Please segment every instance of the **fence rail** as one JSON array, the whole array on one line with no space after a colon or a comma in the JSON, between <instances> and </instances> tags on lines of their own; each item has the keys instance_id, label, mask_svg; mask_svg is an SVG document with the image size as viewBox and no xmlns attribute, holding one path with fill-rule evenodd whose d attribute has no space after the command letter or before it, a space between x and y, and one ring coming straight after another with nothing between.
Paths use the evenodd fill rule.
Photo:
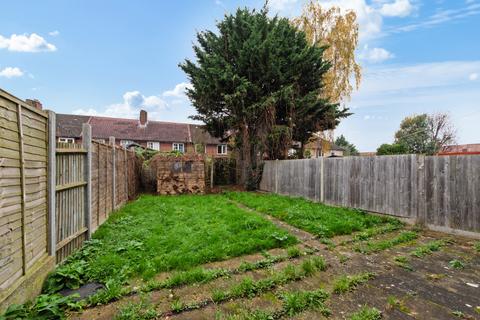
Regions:
<instances>
[{"instance_id":1,"label":"fence rail","mask_svg":"<svg viewBox=\"0 0 480 320\"><path fill-rule=\"evenodd\" d=\"M354 208L411 219L424 224L433 229L449 232L453 231L480 232L480 156L473 155L463 156L443 156L399 155L401 156L321 158L300 160L266 161L260 186L262 190L288 195L299 196L328 204Z\"/></svg>"}]
</instances>

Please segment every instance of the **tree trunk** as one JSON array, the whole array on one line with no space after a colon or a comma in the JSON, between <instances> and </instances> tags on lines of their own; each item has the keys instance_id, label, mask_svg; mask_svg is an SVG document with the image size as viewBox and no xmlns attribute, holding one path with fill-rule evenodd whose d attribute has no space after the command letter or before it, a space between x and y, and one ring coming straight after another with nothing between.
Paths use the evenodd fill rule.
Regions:
<instances>
[{"instance_id":1,"label":"tree trunk","mask_svg":"<svg viewBox=\"0 0 480 320\"><path fill-rule=\"evenodd\" d=\"M298 159L304 159L305 146L303 142L301 142L301 145L299 151Z\"/></svg>"}]
</instances>

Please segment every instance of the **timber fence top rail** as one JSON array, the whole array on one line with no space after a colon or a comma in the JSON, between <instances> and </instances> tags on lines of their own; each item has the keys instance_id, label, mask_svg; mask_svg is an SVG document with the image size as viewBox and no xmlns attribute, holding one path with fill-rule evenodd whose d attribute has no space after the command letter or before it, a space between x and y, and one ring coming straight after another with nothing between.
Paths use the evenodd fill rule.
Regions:
<instances>
[{"instance_id":1,"label":"timber fence top rail","mask_svg":"<svg viewBox=\"0 0 480 320\"><path fill-rule=\"evenodd\" d=\"M46 118L48 118L48 112L44 110L40 110L32 106L31 106L24 101L17 97L0 88L0 96L4 97L4 98L22 106L22 108L25 108L42 116Z\"/></svg>"},{"instance_id":2,"label":"timber fence top rail","mask_svg":"<svg viewBox=\"0 0 480 320\"><path fill-rule=\"evenodd\" d=\"M411 154L400 154L396 155L387 155L365 156L353 156L331 157L318 157L314 158L294 159L283 159L265 160L265 162L274 162L279 161L283 162L302 161L309 161L318 159L331 160L338 160L359 159L381 159L405 157L415 157L436 158L438 157L443 158L447 158L451 157L452 158L456 157L458 158L467 157L465 158L472 157L480 157L480 155L476 154L469 154L437 155L412 154Z\"/></svg>"}]
</instances>

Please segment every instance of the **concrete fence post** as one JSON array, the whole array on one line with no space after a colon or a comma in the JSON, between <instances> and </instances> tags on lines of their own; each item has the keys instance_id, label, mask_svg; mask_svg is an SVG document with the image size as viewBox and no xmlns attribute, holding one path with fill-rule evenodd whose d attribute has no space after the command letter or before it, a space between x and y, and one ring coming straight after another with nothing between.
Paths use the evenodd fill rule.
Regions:
<instances>
[{"instance_id":1,"label":"concrete fence post","mask_svg":"<svg viewBox=\"0 0 480 320\"><path fill-rule=\"evenodd\" d=\"M52 110L48 110L48 178L48 188L47 186L48 192L48 254L51 256L55 256L56 252L56 115Z\"/></svg>"},{"instance_id":2,"label":"concrete fence post","mask_svg":"<svg viewBox=\"0 0 480 320\"><path fill-rule=\"evenodd\" d=\"M85 222L87 229L87 239L91 239L92 229L92 212L91 208L92 204L92 175L91 171L92 163L92 137L91 126L85 122L82 126L82 141L83 147L86 151L86 155L84 163L84 172L86 185L85 188Z\"/></svg>"},{"instance_id":3,"label":"concrete fence post","mask_svg":"<svg viewBox=\"0 0 480 320\"><path fill-rule=\"evenodd\" d=\"M125 173L124 172L125 180L125 200L127 203L129 199L128 188L128 180L129 176L128 175L129 171L128 160L128 153L126 147L124 150L124 155Z\"/></svg>"},{"instance_id":4,"label":"concrete fence post","mask_svg":"<svg viewBox=\"0 0 480 320\"><path fill-rule=\"evenodd\" d=\"M274 163L275 163L275 193L278 194L278 177L279 165L279 161L277 158Z\"/></svg>"},{"instance_id":5,"label":"concrete fence post","mask_svg":"<svg viewBox=\"0 0 480 320\"><path fill-rule=\"evenodd\" d=\"M320 157L320 202L323 203L324 203L325 199L324 198L325 189L324 168L324 157Z\"/></svg>"},{"instance_id":6,"label":"concrete fence post","mask_svg":"<svg viewBox=\"0 0 480 320\"><path fill-rule=\"evenodd\" d=\"M115 137L111 136L110 138L109 136L109 143L112 148L112 210L116 210L116 154L115 141Z\"/></svg>"},{"instance_id":7,"label":"concrete fence post","mask_svg":"<svg viewBox=\"0 0 480 320\"><path fill-rule=\"evenodd\" d=\"M425 159L425 155L412 155L416 158L417 180L417 210L416 223L422 226L427 226L427 219L426 196L426 180Z\"/></svg>"}]
</instances>

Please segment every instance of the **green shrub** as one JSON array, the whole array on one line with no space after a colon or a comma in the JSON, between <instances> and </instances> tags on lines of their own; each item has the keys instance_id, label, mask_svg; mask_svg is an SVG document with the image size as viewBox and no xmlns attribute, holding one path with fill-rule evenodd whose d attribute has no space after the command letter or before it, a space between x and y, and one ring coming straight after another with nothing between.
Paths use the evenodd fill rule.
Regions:
<instances>
[{"instance_id":1,"label":"green shrub","mask_svg":"<svg viewBox=\"0 0 480 320\"><path fill-rule=\"evenodd\" d=\"M79 296L72 296L66 297L56 294L51 295L43 294L38 296L35 300L21 305L15 304L10 305L0 319L5 320L30 319L45 320L65 319L65 309L76 310L81 309L81 304L73 300Z\"/></svg>"}]
</instances>

